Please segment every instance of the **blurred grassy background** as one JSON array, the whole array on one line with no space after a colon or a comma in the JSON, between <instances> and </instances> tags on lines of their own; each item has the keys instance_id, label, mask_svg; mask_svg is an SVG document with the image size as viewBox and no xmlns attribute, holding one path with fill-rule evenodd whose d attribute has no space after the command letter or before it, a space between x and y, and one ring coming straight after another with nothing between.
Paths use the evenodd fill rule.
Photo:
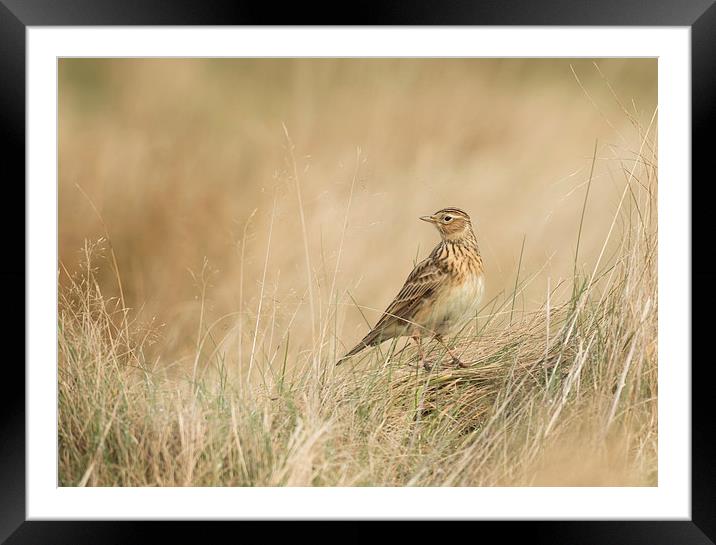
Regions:
<instances>
[{"instance_id":1,"label":"blurred grassy background","mask_svg":"<svg viewBox=\"0 0 716 545\"><path fill-rule=\"evenodd\" d=\"M291 331L291 352L311 349L311 322L326 318L336 262L340 256L335 282L339 309L336 324L338 344L351 345L368 330L365 321L346 293L352 294L372 324L400 287L416 258L422 258L438 240L437 232L416 218L448 205L462 207L472 215L487 268L486 302L513 289L524 236L521 278L537 274L517 305L527 310L544 302L547 283L553 288L572 275L577 233L596 139L599 145L580 246L579 264L593 264L609 228L628 168L642 142L630 116L647 128L657 105L657 61L651 59L63 59L59 63L59 260L72 271L84 239L100 237L105 231L90 202L97 206L115 250L127 305L167 325L162 331L161 356L178 362L195 348L197 326L234 311L245 325L239 347L253 334L266 261L264 296L274 302L261 310L272 331ZM292 140L305 217L312 289L310 293L293 163L283 124ZM107 291L117 290L109 266L98 276ZM204 313L199 275L206 257ZM237 318L220 325L235 328ZM273 351L278 342L260 344ZM340 246L345 217L348 225Z\"/></svg>"}]
</instances>

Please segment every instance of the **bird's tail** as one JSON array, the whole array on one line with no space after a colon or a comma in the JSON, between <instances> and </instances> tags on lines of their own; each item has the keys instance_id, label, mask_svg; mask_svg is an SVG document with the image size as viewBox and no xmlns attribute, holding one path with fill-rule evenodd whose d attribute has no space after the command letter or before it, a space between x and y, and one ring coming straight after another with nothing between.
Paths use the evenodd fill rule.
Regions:
<instances>
[{"instance_id":1,"label":"bird's tail","mask_svg":"<svg viewBox=\"0 0 716 545\"><path fill-rule=\"evenodd\" d=\"M375 330L374 330L369 333L353 348L341 358L340 358L336 364L337 366L366 348L380 343L383 339L380 338L380 332Z\"/></svg>"}]
</instances>

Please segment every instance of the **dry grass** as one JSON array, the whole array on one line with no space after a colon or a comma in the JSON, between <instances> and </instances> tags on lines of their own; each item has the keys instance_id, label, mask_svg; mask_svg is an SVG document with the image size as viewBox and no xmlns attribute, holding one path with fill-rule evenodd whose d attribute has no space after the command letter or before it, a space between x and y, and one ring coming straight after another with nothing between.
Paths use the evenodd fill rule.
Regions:
<instances>
[{"instance_id":1,"label":"dry grass","mask_svg":"<svg viewBox=\"0 0 716 545\"><path fill-rule=\"evenodd\" d=\"M541 485L655 485L657 481L657 355L656 208L657 189L655 111L623 106L593 66L575 64L578 82L565 61L322 61L247 63L239 76L215 63L109 63L106 88L100 115L79 110L97 108L68 83L100 69L61 64L60 182L59 431L61 485L175 486L372 485L482 486ZM418 368L413 348L387 344L342 368L333 365L344 348L375 319L366 302L385 303L435 235L412 230L412 217L446 204L461 205L473 213L491 272L485 307L454 341L470 368L451 369L438 346L429 356L444 363L428 374ZM646 84L628 79L656 68L647 61L611 61L599 65L632 91ZM150 85L170 75L178 96L167 97ZM266 119L285 115L285 131L268 128ZM477 90L493 99L489 107L473 107ZM597 82L607 86L609 101L595 97ZM222 85L197 90L197 76ZM345 112L352 99L371 109ZM249 137L246 151L230 130ZM228 85L241 96L229 100L223 93ZM71 253L78 245L84 247L79 261ZM301 148L322 156L307 159ZM381 267L384 258L401 266ZM568 126L567 134L544 144ZM486 76L502 83L493 89Z\"/></svg>"}]
</instances>

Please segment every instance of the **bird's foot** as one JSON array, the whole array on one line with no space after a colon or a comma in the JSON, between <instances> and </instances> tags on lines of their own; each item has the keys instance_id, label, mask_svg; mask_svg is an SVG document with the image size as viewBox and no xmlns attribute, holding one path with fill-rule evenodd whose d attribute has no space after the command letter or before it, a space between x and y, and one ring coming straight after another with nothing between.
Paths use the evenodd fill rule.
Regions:
<instances>
[{"instance_id":1,"label":"bird's foot","mask_svg":"<svg viewBox=\"0 0 716 545\"><path fill-rule=\"evenodd\" d=\"M458 358L457 357L453 357L452 364L460 368L466 368L469 366L463 362Z\"/></svg>"}]
</instances>

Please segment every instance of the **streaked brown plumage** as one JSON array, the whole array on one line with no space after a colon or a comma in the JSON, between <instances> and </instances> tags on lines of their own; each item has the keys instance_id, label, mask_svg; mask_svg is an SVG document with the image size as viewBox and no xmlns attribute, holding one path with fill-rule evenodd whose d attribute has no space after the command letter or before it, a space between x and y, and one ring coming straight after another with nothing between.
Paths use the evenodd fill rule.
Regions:
<instances>
[{"instance_id":1,"label":"streaked brown plumage","mask_svg":"<svg viewBox=\"0 0 716 545\"><path fill-rule=\"evenodd\" d=\"M428 257L416 265L398 294L369 333L336 364L339 364L367 347L374 346L394 337L409 335L417 342L420 359L428 370L422 350L421 338L426 336L435 338L447 349L455 364L465 366L444 343L443 335L458 327L475 314L484 286L483 264L469 215L459 208L445 208L430 216L424 216L419 219L433 223L440 233L442 240L432 251Z\"/></svg>"}]
</instances>

